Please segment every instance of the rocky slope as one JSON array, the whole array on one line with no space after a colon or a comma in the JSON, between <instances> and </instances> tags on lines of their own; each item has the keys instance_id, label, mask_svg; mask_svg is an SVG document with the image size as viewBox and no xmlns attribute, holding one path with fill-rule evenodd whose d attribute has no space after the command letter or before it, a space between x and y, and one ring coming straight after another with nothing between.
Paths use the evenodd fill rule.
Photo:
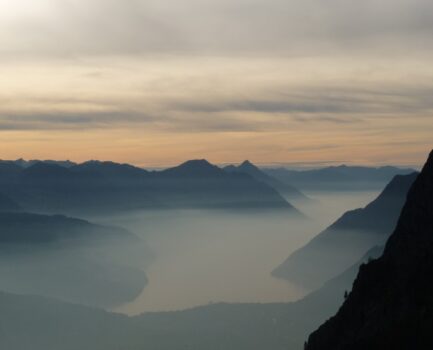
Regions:
<instances>
[{"instance_id":1,"label":"rocky slope","mask_svg":"<svg viewBox=\"0 0 433 350\"><path fill-rule=\"evenodd\" d=\"M383 256L361 267L352 291L338 313L310 336L306 350L321 350L402 349L433 349L433 186L433 151L424 168L411 189L401 215L396 229L388 241Z\"/></svg>"}]
</instances>

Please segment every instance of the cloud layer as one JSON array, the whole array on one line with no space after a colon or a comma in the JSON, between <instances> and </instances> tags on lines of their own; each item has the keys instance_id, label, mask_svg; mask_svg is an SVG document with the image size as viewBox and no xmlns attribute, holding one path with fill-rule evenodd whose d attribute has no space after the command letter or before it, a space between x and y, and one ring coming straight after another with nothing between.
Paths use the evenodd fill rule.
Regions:
<instances>
[{"instance_id":1,"label":"cloud layer","mask_svg":"<svg viewBox=\"0 0 433 350\"><path fill-rule=\"evenodd\" d=\"M3 54L67 55L74 56L101 54L122 54L195 53L230 54L251 53L268 55L275 53L297 55L312 55L349 50L368 53L372 51L384 52L412 50L423 51L432 51L433 19L433 3L429 0L369 0L361 1L331 0L327 1L319 0L184 0L175 2L167 0L130 0L126 1L108 0L15 0L13 4L6 0L0 0L1 8L11 8L0 15L0 36Z\"/></svg>"},{"instance_id":2,"label":"cloud layer","mask_svg":"<svg viewBox=\"0 0 433 350\"><path fill-rule=\"evenodd\" d=\"M421 162L432 142L427 131L433 129L433 67L433 2L429 0L372 0L358 1L336 0L184 0L180 1L156 0L14 0L0 0L0 80L0 145L6 157L22 156L56 158L55 152L72 155L78 159L95 158L114 158L142 163L163 164L195 157L210 157L219 162L242 160L247 157L261 162L345 160L352 157L359 162L398 162L401 157L405 163Z\"/></svg>"}]
</instances>

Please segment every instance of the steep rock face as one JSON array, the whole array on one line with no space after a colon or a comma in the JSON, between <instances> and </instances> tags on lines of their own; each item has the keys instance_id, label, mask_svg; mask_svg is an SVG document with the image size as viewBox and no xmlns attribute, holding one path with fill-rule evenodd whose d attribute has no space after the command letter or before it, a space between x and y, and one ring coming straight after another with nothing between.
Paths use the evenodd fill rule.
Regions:
<instances>
[{"instance_id":1,"label":"steep rock face","mask_svg":"<svg viewBox=\"0 0 433 350\"><path fill-rule=\"evenodd\" d=\"M433 349L433 175L433 151L422 172L415 182L410 191L395 231L388 241L383 256L361 267L352 291L338 313L311 335L306 350L329 349L337 350L378 349Z\"/></svg>"},{"instance_id":2,"label":"steep rock face","mask_svg":"<svg viewBox=\"0 0 433 350\"><path fill-rule=\"evenodd\" d=\"M377 245L383 245L396 226L400 213L405 202L408 191L419 174L414 173L409 175L396 176L376 199L364 208L347 212L333 224L314 238L308 244L291 254L288 259L273 271L273 275L312 288L317 288L330 279L336 276L357 261L371 248Z\"/></svg>"}]
</instances>

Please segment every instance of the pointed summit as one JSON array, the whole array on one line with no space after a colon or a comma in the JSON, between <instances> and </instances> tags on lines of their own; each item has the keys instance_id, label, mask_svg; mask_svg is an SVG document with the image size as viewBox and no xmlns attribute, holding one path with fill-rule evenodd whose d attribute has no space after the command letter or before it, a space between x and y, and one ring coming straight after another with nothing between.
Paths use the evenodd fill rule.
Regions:
<instances>
[{"instance_id":1,"label":"pointed summit","mask_svg":"<svg viewBox=\"0 0 433 350\"><path fill-rule=\"evenodd\" d=\"M257 169L259 168L253 164L253 163L248 160L246 160L238 167L242 168L246 168L245 167Z\"/></svg>"},{"instance_id":2,"label":"pointed summit","mask_svg":"<svg viewBox=\"0 0 433 350\"><path fill-rule=\"evenodd\" d=\"M242 164L238 166L238 170L247 173L252 176L258 178L260 178L262 181L269 178L269 176L260 170L258 167L248 160L245 160Z\"/></svg>"},{"instance_id":3,"label":"pointed summit","mask_svg":"<svg viewBox=\"0 0 433 350\"><path fill-rule=\"evenodd\" d=\"M230 165L225 167L224 170L229 173L243 173L249 175L257 180L262 182L273 188L282 195L287 196L291 200L303 200L301 201L310 200L303 193L296 188L287 184L283 183L274 177L269 175L254 164L250 160L246 160L238 166Z\"/></svg>"}]
</instances>

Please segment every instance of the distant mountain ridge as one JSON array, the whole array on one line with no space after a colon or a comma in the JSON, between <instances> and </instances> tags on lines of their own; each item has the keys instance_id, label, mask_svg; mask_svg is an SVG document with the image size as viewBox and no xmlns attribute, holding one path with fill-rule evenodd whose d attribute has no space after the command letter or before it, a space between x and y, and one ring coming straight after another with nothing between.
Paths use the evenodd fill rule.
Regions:
<instances>
[{"instance_id":1,"label":"distant mountain ridge","mask_svg":"<svg viewBox=\"0 0 433 350\"><path fill-rule=\"evenodd\" d=\"M329 279L334 277L356 261L371 247L384 244L387 239L394 229L410 188L419 173L414 173L409 175L397 176L389 183L378 197L363 209L358 209L347 212L333 224L314 238L306 245L290 255L287 260L273 271L274 276L286 279L301 284L310 288L317 288Z\"/></svg>"},{"instance_id":2,"label":"distant mountain ridge","mask_svg":"<svg viewBox=\"0 0 433 350\"><path fill-rule=\"evenodd\" d=\"M77 165L77 163L67 160L62 161L52 160L28 160L28 161L21 158L13 161L10 161L17 165L21 167L26 168L31 166L37 163L56 164L67 168L72 166Z\"/></svg>"},{"instance_id":3,"label":"distant mountain ridge","mask_svg":"<svg viewBox=\"0 0 433 350\"><path fill-rule=\"evenodd\" d=\"M117 178L140 177L149 173L145 170L125 163L122 164L109 161L98 161L92 160L79 164L75 164L69 168L75 172L79 172L91 174L94 173L105 177L112 178Z\"/></svg>"},{"instance_id":4,"label":"distant mountain ridge","mask_svg":"<svg viewBox=\"0 0 433 350\"><path fill-rule=\"evenodd\" d=\"M160 175L164 177L191 177L198 178L202 177L205 178L209 177L213 178L224 177L224 173L223 170L204 159L198 160L190 160L183 163L178 166L166 169L159 172L153 172L153 175Z\"/></svg>"},{"instance_id":5,"label":"distant mountain ridge","mask_svg":"<svg viewBox=\"0 0 433 350\"><path fill-rule=\"evenodd\" d=\"M308 338L307 350L354 350L369 349L373 350L392 349L405 350L433 348L433 232L433 151L421 173L412 186L395 230L389 239L382 257L362 266L356 279L352 291L336 315L324 324Z\"/></svg>"},{"instance_id":6,"label":"distant mountain ridge","mask_svg":"<svg viewBox=\"0 0 433 350\"><path fill-rule=\"evenodd\" d=\"M407 175L416 171L413 169L393 167L394 166L374 167L352 166L341 165L317 169L307 170L291 170L284 168L264 168L263 171L272 176L285 183L291 184L302 190L320 190L329 191L342 190L347 191L377 189L382 187L390 181L395 175Z\"/></svg>"},{"instance_id":7,"label":"distant mountain ridge","mask_svg":"<svg viewBox=\"0 0 433 350\"><path fill-rule=\"evenodd\" d=\"M66 167L57 163L38 162L24 168L10 162L0 162L0 192L17 201L28 211L40 211L48 213L92 213L96 212L105 213L128 210L168 208L239 209L280 209L287 210L298 216L302 215L276 191L270 186L244 174L230 174L204 160L191 160L176 167L160 171L149 171L126 164L107 162L91 161Z\"/></svg>"}]
</instances>

